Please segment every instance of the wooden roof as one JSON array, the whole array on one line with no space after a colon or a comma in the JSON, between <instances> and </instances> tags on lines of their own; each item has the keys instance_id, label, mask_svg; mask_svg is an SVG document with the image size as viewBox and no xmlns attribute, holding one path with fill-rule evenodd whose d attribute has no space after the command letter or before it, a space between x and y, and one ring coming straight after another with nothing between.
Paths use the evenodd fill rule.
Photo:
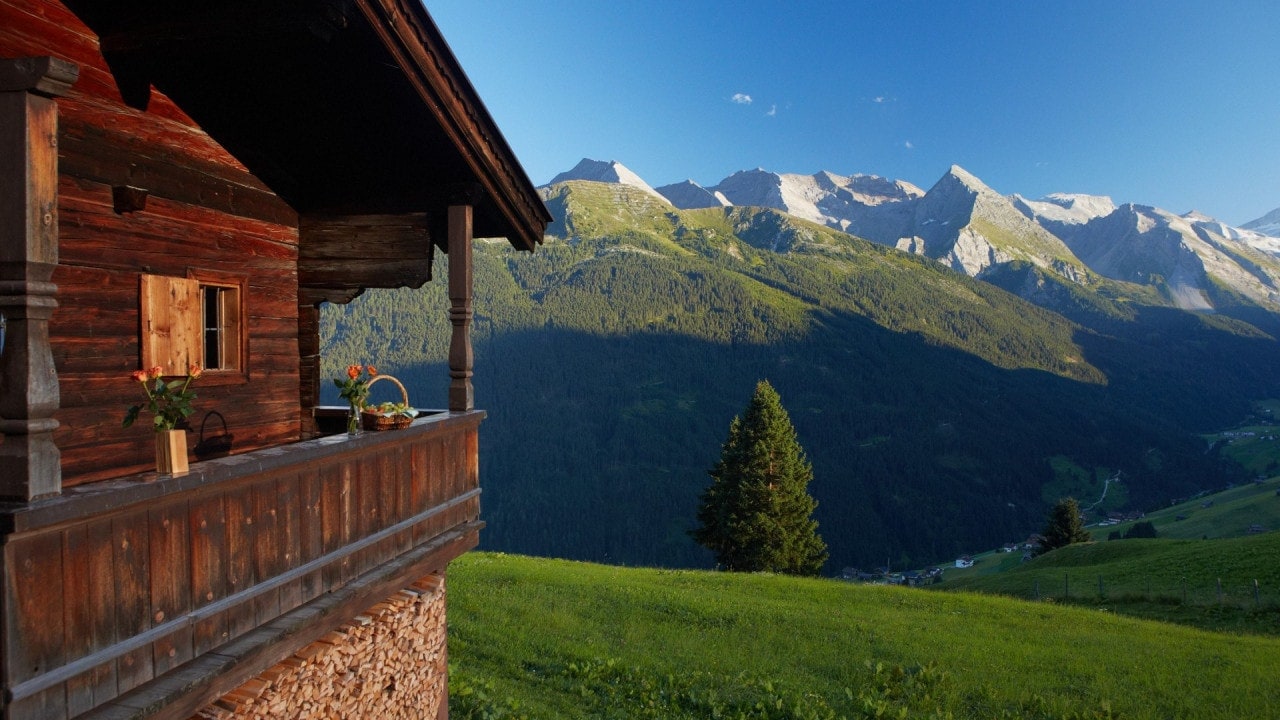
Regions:
<instances>
[{"instance_id":1,"label":"wooden roof","mask_svg":"<svg viewBox=\"0 0 1280 720\"><path fill-rule=\"evenodd\" d=\"M100 36L101 48L127 102L145 108L151 85L167 94L206 131L302 215L335 215L435 213L452 204L474 204L476 236L505 237L517 248L533 250L551 216L419 0L126 0L111 3L71 0L67 3Z\"/></svg>"}]
</instances>

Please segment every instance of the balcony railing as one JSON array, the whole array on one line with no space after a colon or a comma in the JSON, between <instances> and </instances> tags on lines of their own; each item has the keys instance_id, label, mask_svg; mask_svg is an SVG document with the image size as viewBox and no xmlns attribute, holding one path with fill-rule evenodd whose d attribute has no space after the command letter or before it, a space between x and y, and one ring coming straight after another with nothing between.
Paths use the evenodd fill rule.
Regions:
<instances>
[{"instance_id":1,"label":"balcony railing","mask_svg":"<svg viewBox=\"0 0 1280 720\"><path fill-rule=\"evenodd\" d=\"M169 477L150 473L75 487L52 499L0 508L0 534L5 535L4 642L8 660L2 669L7 717L70 718L91 711L103 717L151 715L183 717L230 688L220 687L270 664L334 624L316 621L318 615L352 613L408 582L439 569L478 541L479 507L477 432L482 411L437 413L417 420L408 429L355 436L335 435L193 464L188 474Z\"/></svg>"}]
</instances>

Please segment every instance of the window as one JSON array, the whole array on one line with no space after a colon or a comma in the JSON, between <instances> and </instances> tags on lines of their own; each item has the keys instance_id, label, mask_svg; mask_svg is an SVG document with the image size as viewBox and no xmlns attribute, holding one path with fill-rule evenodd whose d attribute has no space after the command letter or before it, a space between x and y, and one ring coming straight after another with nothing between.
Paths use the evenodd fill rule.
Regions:
<instances>
[{"instance_id":1,"label":"window","mask_svg":"<svg viewBox=\"0 0 1280 720\"><path fill-rule=\"evenodd\" d=\"M203 340L203 367L208 370L240 370L240 364L240 294L239 287L209 284L201 284L200 289L202 300L202 315L204 319Z\"/></svg>"},{"instance_id":2,"label":"window","mask_svg":"<svg viewBox=\"0 0 1280 720\"><path fill-rule=\"evenodd\" d=\"M242 374L246 366L244 348L243 300L245 296L245 279L230 275L193 271L188 278L143 274L141 285L141 351L143 368L162 366L166 375L182 375L191 364L198 364L210 371L228 371Z\"/></svg>"}]
</instances>

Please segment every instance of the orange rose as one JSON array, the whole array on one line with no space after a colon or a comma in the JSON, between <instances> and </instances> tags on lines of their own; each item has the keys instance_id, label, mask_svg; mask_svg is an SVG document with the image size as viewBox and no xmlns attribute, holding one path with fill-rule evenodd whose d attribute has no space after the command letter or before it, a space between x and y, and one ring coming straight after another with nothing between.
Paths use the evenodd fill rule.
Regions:
<instances>
[{"instance_id":1,"label":"orange rose","mask_svg":"<svg viewBox=\"0 0 1280 720\"><path fill-rule=\"evenodd\" d=\"M358 365L350 365L347 369L347 374L350 379L354 380L358 378L361 372L361 367Z\"/></svg>"},{"instance_id":2,"label":"orange rose","mask_svg":"<svg viewBox=\"0 0 1280 720\"><path fill-rule=\"evenodd\" d=\"M370 376L373 377L377 375L377 370L375 366L369 365L367 367L367 371Z\"/></svg>"},{"instance_id":3,"label":"orange rose","mask_svg":"<svg viewBox=\"0 0 1280 720\"><path fill-rule=\"evenodd\" d=\"M193 379L199 378L202 374L203 370L201 365L192 363L189 367L188 371L188 375Z\"/></svg>"},{"instance_id":4,"label":"orange rose","mask_svg":"<svg viewBox=\"0 0 1280 720\"><path fill-rule=\"evenodd\" d=\"M148 376L146 371L139 369L131 373L131 377L136 381L144 383L148 380Z\"/></svg>"},{"instance_id":5,"label":"orange rose","mask_svg":"<svg viewBox=\"0 0 1280 720\"><path fill-rule=\"evenodd\" d=\"M149 379L156 379L161 377L163 373L163 368L160 366L156 366L149 369L147 374Z\"/></svg>"}]
</instances>

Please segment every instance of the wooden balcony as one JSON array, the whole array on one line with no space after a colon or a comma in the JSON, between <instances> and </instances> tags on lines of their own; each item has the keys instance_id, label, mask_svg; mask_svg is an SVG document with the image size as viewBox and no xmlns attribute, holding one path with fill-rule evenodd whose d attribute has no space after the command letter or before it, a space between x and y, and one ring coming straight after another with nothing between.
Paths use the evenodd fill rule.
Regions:
<instances>
[{"instance_id":1,"label":"wooden balcony","mask_svg":"<svg viewBox=\"0 0 1280 720\"><path fill-rule=\"evenodd\" d=\"M3 631L5 718L184 717L404 585L445 567L450 560L476 544L480 527L477 430L484 412L440 412L417 420L408 429L356 436L334 435L193 464L188 474L170 477L148 473L71 488L51 499L0 507L0 530L4 543Z\"/></svg>"}]
</instances>

